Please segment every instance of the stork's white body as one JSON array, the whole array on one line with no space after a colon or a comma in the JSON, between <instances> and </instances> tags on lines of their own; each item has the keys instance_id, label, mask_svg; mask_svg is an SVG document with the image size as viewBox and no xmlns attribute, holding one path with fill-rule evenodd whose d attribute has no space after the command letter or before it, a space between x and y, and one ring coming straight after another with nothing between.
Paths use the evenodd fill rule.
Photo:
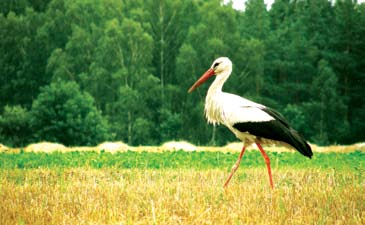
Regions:
<instances>
[{"instance_id":1,"label":"stork's white body","mask_svg":"<svg viewBox=\"0 0 365 225\"><path fill-rule=\"evenodd\" d=\"M209 123L215 124L223 124L233 132L237 138L244 142L247 146L257 141L257 137L253 135L248 132L242 132L232 126L235 124L245 122L261 122L275 120L273 117L261 110L264 106L251 101L246 99L239 96L228 93L223 92L219 90L213 93L211 93L209 89L206 99L205 106L205 114L207 119ZM266 144L276 142L273 140L266 139L261 137L259 141L263 144Z\"/></svg>"},{"instance_id":2,"label":"stork's white body","mask_svg":"<svg viewBox=\"0 0 365 225\"><path fill-rule=\"evenodd\" d=\"M237 138L244 142L246 146L258 141L263 144L273 143L276 141L263 138L257 141L257 137L247 132L242 132L233 127L234 124L248 122L262 122L276 120L271 116L262 110L265 106L233 94L227 93L222 91L222 88L225 82L231 73L230 69L222 71L220 75L216 77L216 78L208 90L205 101L205 114L208 121L214 125L219 124L223 124L233 132Z\"/></svg>"},{"instance_id":3,"label":"stork's white body","mask_svg":"<svg viewBox=\"0 0 365 225\"><path fill-rule=\"evenodd\" d=\"M294 148L304 155L310 158L313 154L310 147L302 136L292 129L287 121L283 118L281 114L265 106L233 94L222 92L223 85L230 75L232 71L232 64L230 60L224 56L215 60L212 65L194 85L189 89L189 93L199 86L211 76L216 75L216 77L209 89L205 101L205 114L209 123L215 124L222 124L229 128L235 135L239 139L244 142L244 146L234 167L224 186L226 187L234 173L238 168L246 146L256 143L266 162L270 180L270 184L273 189L272 175L271 175L270 160L260 144L275 143L280 143L290 147Z\"/></svg>"}]
</instances>

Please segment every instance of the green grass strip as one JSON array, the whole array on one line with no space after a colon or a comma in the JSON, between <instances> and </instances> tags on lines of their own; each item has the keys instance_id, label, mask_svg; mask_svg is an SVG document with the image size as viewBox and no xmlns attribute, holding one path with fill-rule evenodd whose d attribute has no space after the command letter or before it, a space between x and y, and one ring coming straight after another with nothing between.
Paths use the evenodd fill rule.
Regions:
<instances>
[{"instance_id":1,"label":"green grass strip","mask_svg":"<svg viewBox=\"0 0 365 225\"><path fill-rule=\"evenodd\" d=\"M0 153L0 169L11 169L18 168L22 169L43 168L77 168L81 167L96 168L102 168L131 169L135 168L142 169L161 169L168 168L185 169L189 168L196 169L210 169L215 168L230 169L238 157L238 153L208 152L194 152L176 151L156 153L157 152L138 152L130 151L113 154L106 152L84 152L76 151L65 153L58 152L48 153L28 153L24 152L18 153ZM271 162L273 168L291 167L298 168L320 168L347 169L365 171L365 153L358 151L347 153L315 153L313 158L309 159L296 152L292 153L287 152L283 153L268 152ZM241 167L251 168L254 167L264 167L265 165L263 158L258 151L247 151L244 156L241 163Z\"/></svg>"}]
</instances>

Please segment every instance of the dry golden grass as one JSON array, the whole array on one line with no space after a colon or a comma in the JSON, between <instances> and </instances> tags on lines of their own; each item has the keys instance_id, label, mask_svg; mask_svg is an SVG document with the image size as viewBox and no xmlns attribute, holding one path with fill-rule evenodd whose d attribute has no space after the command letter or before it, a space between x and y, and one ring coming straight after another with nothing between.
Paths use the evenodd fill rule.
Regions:
<instances>
[{"instance_id":1,"label":"dry golden grass","mask_svg":"<svg viewBox=\"0 0 365 225\"><path fill-rule=\"evenodd\" d=\"M80 169L51 170L43 169L21 170L0 170L0 224L159 224L365 224L365 185L363 176L350 171L289 169L279 169L274 172L274 180L277 186L272 192L269 187L265 168L238 170L226 191L222 187L228 171L218 170L144 170L140 169L128 170L103 169L97 170L85 168Z\"/></svg>"}]
</instances>

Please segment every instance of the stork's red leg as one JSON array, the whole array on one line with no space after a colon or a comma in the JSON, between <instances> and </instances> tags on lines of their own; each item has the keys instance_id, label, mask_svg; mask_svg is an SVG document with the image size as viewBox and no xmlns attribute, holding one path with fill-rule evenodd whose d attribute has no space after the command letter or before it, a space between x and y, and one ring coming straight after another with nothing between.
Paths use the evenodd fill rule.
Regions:
<instances>
[{"instance_id":1,"label":"stork's red leg","mask_svg":"<svg viewBox=\"0 0 365 225\"><path fill-rule=\"evenodd\" d=\"M239 166L244 153L246 147L244 145L239 156L235 164L232 168L231 172L224 185L224 188L226 188L232 177L234 173L235 173Z\"/></svg>"},{"instance_id":2,"label":"stork's red leg","mask_svg":"<svg viewBox=\"0 0 365 225\"><path fill-rule=\"evenodd\" d=\"M262 147L259 143L256 143L256 144L258 147L265 160L265 164L266 163L269 176L270 181L270 185L273 190L274 187L272 177L271 171L270 160L268 156Z\"/></svg>"}]
</instances>

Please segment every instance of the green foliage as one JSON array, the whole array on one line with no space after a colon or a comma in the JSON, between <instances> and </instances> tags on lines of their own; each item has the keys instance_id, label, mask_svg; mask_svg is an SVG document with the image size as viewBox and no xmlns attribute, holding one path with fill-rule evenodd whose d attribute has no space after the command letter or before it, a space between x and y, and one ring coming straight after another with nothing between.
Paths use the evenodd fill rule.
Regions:
<instances>
[{"instance_id":1,"label":"green foliage","mask_svg":"<svg viewBox=\"0 0 365 225\"><path fill-rule=\"evenodd\" d=\"M11 0L7 1L1 1L0 4L0 9L1 9L0 13L6 15L10 12L20 13L24 13L25 9L27 6L28 1L26 0Z\"/></svg>"},{"instance_id":2,"label":"green foliage","mask_svg":"<svg viewBox=\"0 0 365 225\"><path fill-rule=\"evenodd\" d=\"M42 140L58 142L67 145L94 145L104 140L108 139L108 126L107 121L104 120L100 112L95 108L93 99L89 94L81 92L78 85L74 82L65 82L62 81L53 83L48 86L42 88L41 92L37 98L33 103L31 113L31 126L34 131L34 136L37 141L42 141Z\"/></svg>"},{"instance_id":3,"label":"green foliage","mask_svg":"<svg viewBox=\"0 0 365 225\"><path fill-rule=\"evenodd\" d=\"M251 39L247 40L242 40L238 53L238 54L243 55L248 57L243 63L242 61L240 66L244 68L241 74L242 76L248 84L245 93L248 97L250 96L256 100L261 100L261 94L263 87L265 79L264 74L264 66L265 62L264 60L265 52L265 48L264 44L261 40L255 39Z\"/></svg>"},{"instance_id":4,"label":"green foliage","mask_svg":"<svg viewBox=\"0 0 365 225\"><path fill-rule=\"evenodd\" d=\"M163 109L160 113L162 122L160 125L160 133L162 140L175 140L179 138L179 134L180 128L182 124L182 120L181 115L177 114L165 109Z\"/></svg>"},{"instance_id":5,"label":"green foliage","mask_svg":"<svg viewBox=\"0 0 365 225\"><path fill-rule=\"evenodd\" d=\"M7 16L0 14L0 52L3 54L0 54L0 110L6 105L21 105L27 108L31 105L32 100L37 96L39 86L42 86L49 81L44 73L45 63L44 63L47 59L45 54L38 49L42 49L43 45L42 41L38 39L37 31L41 26L43 18L44 19L43 15L35 12L32 8L27 8L24 15L17 15L12 11L7 14Z\"/></svg>"},{"instance_id":6,"label":"green foliage","mask_svg":"<svg viewBox=\"0 0 365 225\"><path fill-rule=\"evenodd\" d=\"M242 18L241 24L240 26L241 32L244 38L252 38L260 40L265 40L267 37L268 32L269 34L269 15L266 9L266 4L265 6L264 0L248 0L247 2L246 0L245 12L241 18Z\"/></svg>"},{"instance_id":7,"label":"green foliage","mask_svg":"<svg viewBox=\"0 0 365 225\"><path fill-rule=\"evenodd\" d=\"M5 106L4 111L2 115L0 115L0 130L1 142L6 145L23 146L29 142L31 136L31 132L29 124L30 122L30 113L25 109L18 105L19 106Z\"/></svg>"},{"instance_id":8,"label":"green foliage","mask_svg":"<svg viewBox=\"0 0 365 225\"><path fill-rule=\"evenodd\" d=\"M0 4L0 13L6 15L10 12L14 12L18 14L26 12L26 8L32 8L36 11L41 12L45 10L48 4L51 0L8 0L6 1L1 1Z\"/></svg>"},{"instance_id":9,"label":"green foliage","mask_svg":"<svg viewBox=\"0 0 365 225\"><path fill-rule=\"evenodd\" d=\"M294 126L311 141L319 144L338 143L350 143L363 141L365 102L364 94L365 88L365 5L352 0L339 0L332 3L327 0L304 0L300 1L276 0L268 11L263 0L246 0L246 11L238 11L218 0L197 1L151 0L122 1L118 0L101 1L97 0L9 0L0 2L0 112L22 113L10 107L19 106L26 111L38 104L36 99L42 89L62 80L75 82L80 87L81 97L73 101L73 107L67 105L69 111L75 111L77 107L84 108L86 103L92 106L87 124L80 125L82 120L71 116L61 118L73 129L63 132L75 135L73 139L62 140L61 134L54 131L56 127L64 127L65 122L59 123L52 114L44 114L43 120L53 124L54 128L29 127L26 122L18 132L10 137L10 116L2 117L3 142L13 145L20 145L34 140L26 133L34 133L39 139L60 140L73 145L90 144L108 138L125 141L133 145L157 144L172 139L183 139L199 144L224 144L235 139L225 128L207 126L203 113L203 103L208 83L189 95L185 92L210 65L213 59L219 56L229 56L233 62L233 74L225 86L225 91L235 93L277 109L287 116ZM94 139L89 130L75 128L85 126L99 127L102 131ZM37 121L31 109L28 120ZM111 132L106 136L106 124L110 124ZM58 110L53 105L45 111ZM103 111L105 119L101 119L99 111ZM96 123L89 121L97 116ZM87 118L86 113L80 111L83 117ZM90 136L87 140L80 136Z\"/></svg>"},{"instance_id":10,"label":"green foliage","mask_svg":"<svg viewBox=\"0 0 365 225\"><path fill-rule=\"evenodd\" d=\"M348 125L345 118L347 108L343 102L338 92L338 80L327 61L321 60L318 66L318 75L314 78L312 88L312 101L305 104L308 113L307 120L311 123L314 130L312 137L315 143L322 144L323 145L336 142L337 138L344 139L344 135L348 129ZM332 136L326 132L332 132Z\"/></svg>"},{"instance_id":11,"label":"green foliage","mask_svg":"<svg viewBox=\"0 0 365 225\"><path fill-rule=\"evenodd\" d=\"M306 126L306 119L307 119L305 114L300 106L288 104L284 109L283 112L283 114L288 121L290 121L291 124L293 124L294 129L298 130L299 132L304 134L307 135L309 131L305 130L308 126Z\"/></svg>"},{"instance_id":12,"label":"green foliage","mask_svg":"<svg viewBox=\"0 0 365 225\"><path fill-rule=\"evenodd\" d=\"M318 70L319 74L317 78L314 82L318 82L317 79L321 82L322 87L319 93L317 92L320 97L321 101L328 105L325 108L325 113L327 118L325 118L327 125L326 131L331 130L341 138L339 139L344 139L343 134L345 130L349 129L346 119L347 107L344 103L344 100L340 97L338 81L338 79L335 74L331 69L331 68L326 61L320 61ZM329 139L332 143L336 141L336 139ZM326 78L322 83L321 79L325 76ZM334 116L339 120L333 120ZM327 116L331 114L333 116Z\"/></svg>"}]
</instances>

